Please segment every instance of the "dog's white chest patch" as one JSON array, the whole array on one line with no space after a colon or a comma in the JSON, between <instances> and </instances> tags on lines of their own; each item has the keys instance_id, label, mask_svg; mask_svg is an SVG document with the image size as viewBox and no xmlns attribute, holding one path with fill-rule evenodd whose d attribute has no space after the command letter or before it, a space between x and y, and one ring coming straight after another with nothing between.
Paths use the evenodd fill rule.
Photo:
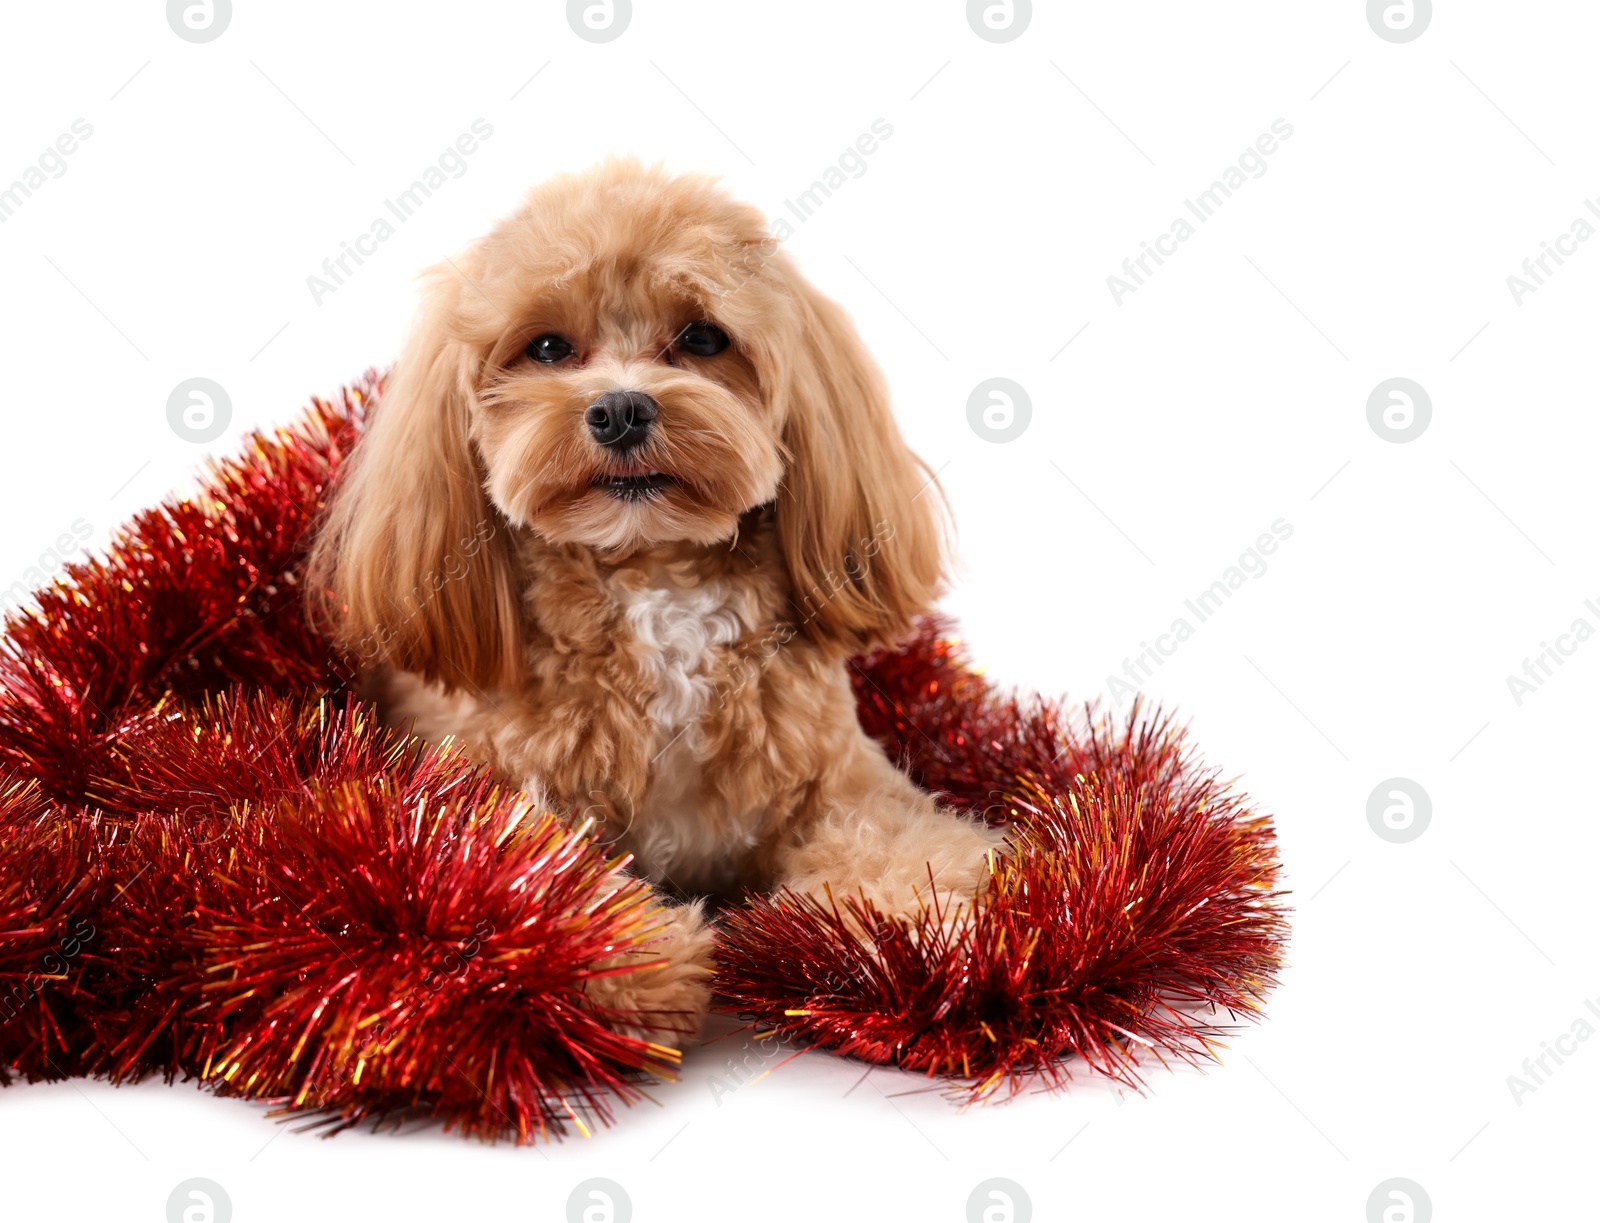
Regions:
<instances>
[{"instance_id":1,"label":"dog's white chest patch","mask_svg":"<svg viewBox=\"0 0 1600 1223\"><path fill-rule=\"evenodd\" d=\"M704 582L681 586L670 573L662 573L647 587L613 590L632 639L632 655L655 693L645 708L654 731L650 784L639 812L634 813L632 831L641 870L652 879L668 878L685 887L711 886L746 846L730 843L700 818L700 792L705 761L698 726L710 706L720 698L709 664L713 650L736 642L749 628L736 606L734 594L722 582ZM747 829L753 846L756 829Z\"/></svg>"},{"instance_id":2,"label":"dog's white chest patch","mask_svg":"<svg viewBox=\"0 0 1600 1223\"><path fill-rule=\"evenodd\" d=\"M653 586L618 592L618 600L636 648L635 655L646 675L653 679L656 692L648 713L661 739L658 747L698 720L712 694L713 681L705 672L712 649L735 642L747 629L723 583L714 582L680 587L670 575L662 575Z\"/></svg>"}]
</instances>

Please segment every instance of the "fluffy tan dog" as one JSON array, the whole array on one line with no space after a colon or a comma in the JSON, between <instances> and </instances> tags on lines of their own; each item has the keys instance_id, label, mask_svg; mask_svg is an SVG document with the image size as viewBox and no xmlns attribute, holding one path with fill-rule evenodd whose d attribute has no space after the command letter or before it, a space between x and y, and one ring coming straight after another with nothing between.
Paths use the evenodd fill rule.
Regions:
<instances>
[{"instance_id":1,"label":"fluffy tan dog","mask_svg":"<svg viewBox=\"0 0 1600 1223\"><path fill-rule=\"evenodd\" d=\"M851 654L900 636L941 590L945 553L939 489L897 430L882 377L844 313L805 282L755 209L733 201L710 181L617 161L544 184L488 236L428 274L422 317L330 507L312 565L340 638L370 661L387 718L434 740L451 736L545 805L589 813L643 875L684 899L781 886L822 896L861 895L888 913L914 913L935 887L970 896L984 879L999 836L932 803L858 727L846 665ZM589 984L595 1002L659 1014L653 1035L677 1041L694 1032L708 1004L711 937L697 900L666 911L651 970L597 978Z\"/></svg>"}]
</instances>

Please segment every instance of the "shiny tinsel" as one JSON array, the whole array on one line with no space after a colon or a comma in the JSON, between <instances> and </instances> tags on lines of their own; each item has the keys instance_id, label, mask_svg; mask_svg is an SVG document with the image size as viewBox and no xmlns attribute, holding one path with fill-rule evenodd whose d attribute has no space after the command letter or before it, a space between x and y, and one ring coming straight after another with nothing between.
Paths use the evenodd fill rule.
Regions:
<instances>
[{"instance_id":1,"label":"shiny tinsel","mask_svg":"<svg viewBox=\"0 0 1600 1223\"><path fill-rule=\"evenodd\" d=\"M995 692L961 659L959 647L931 624L902 648L857 661L854 676L863 724L926 788L1010 831L1011 850L994 861L988 886L974 907L939 897L914 918L889 919L845 894L827 904L786 894L755 900L722 922L717 983L727 1008L792 1041L956 1080L968 1098L1065 1081L1077 1064L1137 1084L1143 1060L1193 1060L1213 1052L1221 1020L1252 1015L1274 980L1286 927L1276 888L1277 858L1271 822L1196 760L1171 719L1135 706L1120 724L1088 707L1074 715L1049 701L1021 701Z\"/></svg>"},{"instance_id":2,"label":"shiny tinsel","mask_svg":"<svg viewBox=\"0 0 1600 1223\"><path fill-rule=\"evenodd\" d=\"M28 609L9 617L0 649L0 1083L75 1075L197 1077L221 1092L273 1101L334 1127L428 1115L474 1135L528 1141L607 1119L651 1077L672 1074L676 1053L611 1027L665 1028L673 1017L599 1012L583 990L597 963L628 953L626 971L648 971L660 901L563 813L539 811L455 754L393 736L350 689L353 670L310 624L300 580L307 542L330 486L382 391L371 374L335 402L318 402L295 428L252 438L241 456L215 466L197 494L137 515L101 558L74 565ZM966 662L943 626L930 623L911 643L852 663L862 725L923 785L1011 833L975 911L939 899L918 919L890 919L843 895L827 906L780 893L723 912L719 952L721 1005L801 1043L955 1079L979 1098L1029 1082L1057 1083L1077 1064L1129 1078L1144 1057L1199 1057L1211 1047L1220 1013L1250 1013L1273 980L1284 932L1271 823L1196 761L1171 719L1136 709L1124 722L997 694Z\"/></svg>"},{"instance_id":3,"label":"shiny tinsel","mask_svg":"<svg viewBox=\"0 0 1600 1223\"><path fill-rule=\"evenodd\" d=\"M640 1078L672 1073L673 1051L614 1031L582 992L597 960L639 950L636 970L648 971L657 901L579 830L495 787L461 758L394 739L346 689L349 669L309 625L298 579L309 530L380 386L371 376L336 404L318 403L296 429L252 439L244 455L212 470L199 494L138 515L102 558L77 565L8 624L0 661L0 990L0 1075L199 1076L223 1091L274 1100L342 1124L430 1113L471 1133L525 1140L608 1117L613 1101L636 1099ZM649 1028L667 1017L624 1014L631 1026Z\"/></svg>"}]
</instances>

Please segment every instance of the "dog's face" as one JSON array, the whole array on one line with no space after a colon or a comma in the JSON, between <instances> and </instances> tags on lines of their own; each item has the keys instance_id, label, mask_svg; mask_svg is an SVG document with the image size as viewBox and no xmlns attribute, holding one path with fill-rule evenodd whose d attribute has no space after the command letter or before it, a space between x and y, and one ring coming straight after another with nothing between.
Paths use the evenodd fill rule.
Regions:
<instances>
[{"instance_id":1,"label":"dog's face","mask_svg":"<svg viewBox=\"0 0 1600 1223\"><path fill-rule=\"evenodd\" d=\"M518 661L518 592L538 575L518 572L512 534L528 529L557 544L589 547L603 562L662 545L712 544L734 538L742 514L772 504L797 627L817 642L854 650L901 634L933 598L942 579L942 533L931 475L901 439L880 374L842 310L811 287L770 234L761 212L731 199L711 181L614 160L584 174L560 176L532 191L520 209L465 252L429 271L420 320L329 509L310 574L344 640L381 643L381 660L437 678L464 676L483 686L513 681Z\"/></svg>"},{"instance_id":2,"label":"dog's face","mask_svg":"<svg viewBox=\"0 0 1600 1223\"><path fill-rule=\"evenodd\" d=\"M492 284L507 282L499 304L505 312L479 375L471 428L490 497L507 519L559 543L577 543L614 553L676 540L706 543L731 537L741 513L775 499L786 466L779 411L759 363L792 320L760 303L768 287L735 280L733 273L771 255L741 210L703 189L639 198L636 183L609 189L536 195L526 212L489 240Z\"/></svg>"}]
</instances>

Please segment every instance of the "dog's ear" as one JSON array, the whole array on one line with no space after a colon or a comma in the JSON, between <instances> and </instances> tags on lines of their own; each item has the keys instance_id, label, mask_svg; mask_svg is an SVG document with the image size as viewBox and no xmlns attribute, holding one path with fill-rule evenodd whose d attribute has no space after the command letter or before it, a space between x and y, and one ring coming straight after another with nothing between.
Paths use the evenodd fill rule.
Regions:
<instances>
[{"instance_id":1,"label":"dog's ear","mask_svg":"<svg viewBox=\"0 0 1600 1223\"><path fill-rule=\"evenodd\" d=\"M791 457L776 504L777 523L797 616L805 632L817 642L842 644L854 652L902 637L941 592L945 571L946 527L944 497L931 470L907 447L893 415L884 378L843 310L793 272L790 290L798 335L783 336L767 356L777 375L771 391L783 421L783 441Z\"/></svg>"},{"instance_id":2,"label":"dog's ear","mask_svg":"<svg viewBox=\"0 0 1600 1223\"><path fill-rule=\"evenodd\" d=\"M309 570L310 594L320 621L365 663L380 662L450 685L494 689L515 673L519 639L512 545L507 525L485 496L480 464L468 432L479 357L453 330L462 276L443 265L427 275L422 311L363 436L336 486L313 548Z\"/></svg>"}]
</instances>

